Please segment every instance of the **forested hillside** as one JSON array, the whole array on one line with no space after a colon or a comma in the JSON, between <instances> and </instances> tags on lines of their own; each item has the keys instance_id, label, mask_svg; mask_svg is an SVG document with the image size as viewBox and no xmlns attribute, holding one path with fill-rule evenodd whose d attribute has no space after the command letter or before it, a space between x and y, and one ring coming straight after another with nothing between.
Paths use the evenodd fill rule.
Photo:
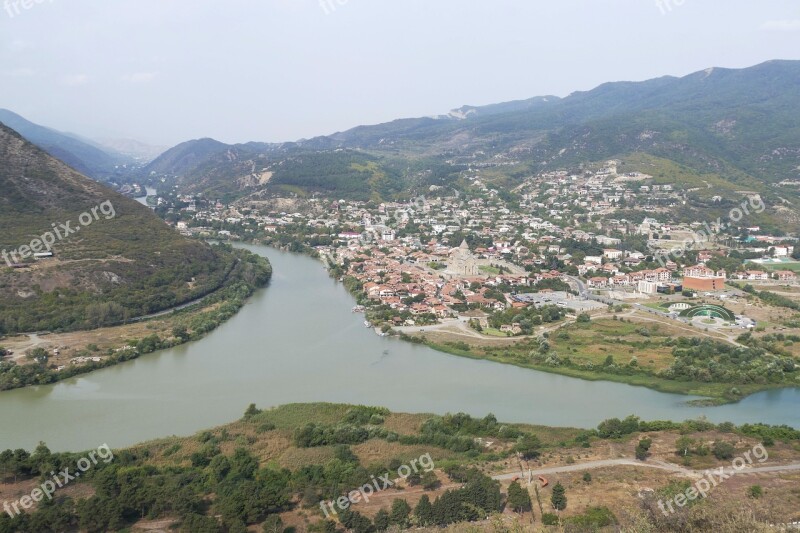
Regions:
<instances>
[{"instance_id":1,"label":"forested hillside","mask_svg":"<svg viewBox=\"0 0 800 533\"><path fill-rule=\"evenodd\" d=\"M225 283L235 263L233 255L181 236L146 208L85 177L26 141L12 130L0 125L0 246L4 256L0 268L0 334L27 331L89 328L118 323L134 317L163 310L207 294ZM32 253L52 251L53 257L34 260ZM52 241L47 247L42 241Z\"/></svg>"}]
</instances>

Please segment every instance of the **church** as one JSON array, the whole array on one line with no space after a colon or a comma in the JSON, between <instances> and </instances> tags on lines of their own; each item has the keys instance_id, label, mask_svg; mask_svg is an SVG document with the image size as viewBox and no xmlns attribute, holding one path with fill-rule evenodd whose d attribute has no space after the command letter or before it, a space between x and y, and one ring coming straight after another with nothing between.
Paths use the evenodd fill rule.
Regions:
<instances>
[{"instance_id":1,"label":"church","mask_svg":"<svg viewBox=\"0 0 800 533\"><path fill-rule=\"evenodd\" d=\"M451 250L445 273L454 276L463 276L468 277L480 275L479 266L476 259L471 252L465 239L460 246Z\"/></svg>"}]
</instances>

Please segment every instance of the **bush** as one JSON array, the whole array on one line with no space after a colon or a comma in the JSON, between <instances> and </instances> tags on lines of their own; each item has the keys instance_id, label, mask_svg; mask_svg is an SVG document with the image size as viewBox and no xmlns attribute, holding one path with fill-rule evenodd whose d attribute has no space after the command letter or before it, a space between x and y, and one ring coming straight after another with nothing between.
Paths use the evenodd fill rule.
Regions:
<instances>
[{"instance_id":1,"label":"bush","mask_svg":"<svg viewBox=\"0 0 800 533\"><path fill-rule=\"evenodd\" d=\"M715 441L713 447L712 452L715 457L720 460L727 460L732 458L734 454L735 450L734 446L728 442L722 441Z\"/></svg>"},{"instance_id":2,"label":"bush","mask_svg":"<svg viewBox=\"0 0 800 533\"><path fill-rule=\"evenodd\" d=\"M582 530L594 531L598 529L610 526L617 523L617 520L613 513L606 507L593 507L588 509L585 513L569 518L564 521L568 524L573 524L581 527Z\"/></svg>"},{"instance_id":3,"label":"bush","mask_svg":"<svg viewBox=\"0 0 800 533\"><path fill-rule=\"evenodd\" d=\"M542 516L542 521L543 525L548 526L557 526L559 523L559 519L557 515L552 513L544 513Z\"/></svg>"},{"instance_id":4,"label":"bush","mask_svg":"<svg viewBox=\"0 0 800 533\"><path fill-rule=\"evenodd\" d=\"M747 493L750 498L756 499L760 498L763 494L763 488L759 485L754 485L750 487L749 486Z\"/></svg>"}]
</instances>

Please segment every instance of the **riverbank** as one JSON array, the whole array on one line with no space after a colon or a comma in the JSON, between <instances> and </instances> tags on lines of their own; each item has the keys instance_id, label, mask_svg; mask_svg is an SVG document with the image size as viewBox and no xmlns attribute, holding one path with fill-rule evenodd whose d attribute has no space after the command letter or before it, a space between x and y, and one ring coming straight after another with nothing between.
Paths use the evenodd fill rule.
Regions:
<instances>
[{"instance_id":1,"label":"riverbank","mask_svg":"<svg viewBox=\"0 0 800 533\"><path fill-rule=\"evenodd\" d=\"M494 412L498 419L551 426L594 427L603 419L635 414L649 420L681 420L703 417L714 422L786 424L800 427L800 390L770 391L750 396L736 405L697 407L687 405L688 397L607 381L589 381L485 361L452 356L419 344L379 336L363 326L364 316L350 311L355 303L341 283L333 283L318 261L263 246L241 245L252 252L269 257L275 272L267 289L257 291L237 314L199 342L191 342L62 382L0 393L0 448L33 448L41 440L61 451L87 449L103 442L118 448L167 435L185 435L232 420L241 414L242 406L253 402L263 406L319 401L384 405L396 412L425 413L465 412L478 418Z\"/></svg>"},{"instance_id":2,"label":"riverbank","mask_svg":"<svg viewBox=\"0 0 800 533\"><path fill-rule=\"evenodd\" d=\"M672 380L637 371L632 368L622 368L620 372L611 372L593 369L577 368L567 361L556 364L538 364L532 360L525 349L520 352L506 346L485 354L485 342L461 335L456 342L433 341L425 333L408 335L389 329L388 333L404 341L424 345L434 350L456 356L508 365L589 381L605 381L646 388L660 392L701 398L687 401L687 404L699 407L710 407L736 403L751 395L761 392L786 388L799 388L800 383L760 384L746 384ZM301 253L321 262L330 275L335 278L337 273L327 256L320 255L316 250L304 245L284 245L284 249L292 253ZM360 306L370 303L356 279L345 277L338 279ZM549 329L543 338L548 338L559 329L573 323L569 320ZM367 306L366 316L379 331L382 325L374 321ZM711 337L698 330L697 337ZM646 316L646 321L651 322L652 318ZM510 336L509 341L514 342L514 338Z\"/></svg>"},{"instance_id":3,"label":"riverbank","mask_svg":"<svg viewBox=\"0 0 800 533\"><path fill-rule=\"evenodd\" d=\"M201 339L237 313L256 290L267 285L272 275L272 269L268 259L246 251L232 249L231 253L237 255L236 261L219 289L198 301L183 305L170 312L161 312L150 316L133 319L127 324L82 331L20 335L0 340L0 345L12 353L0 361L0 391L54 383L125 362L155 351L170 348Z\"/></svg>"},{"instance_id":4,"label":"riverbank","mask_svg":"<svg viewBox=\"0 0 800 533\"><path fill-rule=\"evenodd\" d=\"M441 352L461 357L487 361L590 381L606 381L646 388L660 392L690 396L699 396L703 399L690 400L687 404L697 406L718 406L738 402L750 395L765 391L792 387L792 385L736 385L716 383L687 382L663 379L655 376L632 374L620 374L598 371L590 371L572 367L537 364L524 359L510 352L506 355L489 355L474 353L472 346L469 350L447 343L439 343L420 337L401 335L400 337L407 341L421 344ZM742 394L733 397L728 393L734 385Z\"/></svg>"},{"instance_id":5,"label":"riverbank","mask_svg":"<svg viewBox=\"0 0 800 533\"><path fill-rule=\"evenodd\" d=\"M568 342L556 343L553 339L562 327L571 326L574 322L564 322L548 328L531 342L531 336L510 346L487 350L485 339L464 335L416 333L405 335L392 329L393 324L382 321L370 307L370 301L361 289L361 284L313 249L301 244L287 247L321 260L331 276L341 282L358 304L366 305L366 318L377 330L398 336L406 341L420 342L433 349L453 355L494 362L591 381L607 381L648 388L660 392L702 397L689 402L696 406L715 406L738 402L756 393L784 388L800 388L800 372L784 373L781 382L759 378L748 381L703 381L695 379L671 379L661 376L670 372L675 359L672 346L666 339L684 337L719 342L718 338L699 330L691 335L678 331L673 323L648 316L638 316L637 311L632 310L626 314L627 322L621 319L617 322L622 328L631 329L631 324L647 331L636 338L621 343L624 347L616 345L614 336L607 346L608 353L599 353L594 346L583 346L577 349ZM604 360L612 354L630 359L629 363L616 362L609 364ZM665 341L663 345L653 344L651 337L660 328ZM539 352L542 343L558 348ZM509 342L514 343L514 338L510 337ZM654 356L658 361L649 361Z\"/></svg>"},{"instance_id":6,"label":"riverbank","mask_svg":"<svg viewBox=\"0 0 800 533\"><path fill-rule=\"evenodd\" d=\"M384 483L370 487L366 498L352 499L350 510L371 523L404 500L410 512L426 497L432 504L430 515L409 512L397 530L442 531L425 526L452 524L450 531L496 531L499 520L519 531L544 520L556 485L564 486L569 505L552 518L563 525L576 524L595 530L614 524L623 528L653 522L653 530L663 530L662 514L656 510L659 498L668 500L712 469L725 472L724 482L686 508L677 507L674 519L683 524L717 522L713 517L738 517L741 531L761 531L760 522L788 522L796 518L793 489L800 479L800 432L785 427L716 425L705 421L647 422L634 418L602 421L595 430L505 423L490 415L478 419L464 414L442 415L401 413L378 407L325 403L287 404L262 411L252 404L237 421L181 437L163 438L113 450L102 447L103 459L59 489L46 515L36 502L24 514L12 519L0 512L0 530L12 532L56 528L54 518L100 531L126 528L135 531L161 529L218 531L222 527L270 531L293 527L300 531L329 531L349 518L343 511L331 516L319 503L346 495L381 475ZM0 454L0 501L17 502L37 485L52 463L73 467L88 453L52 453L41 443L34 454ZM445 500L454 495L469 496L488 495L475 501L478 506L494 500L497 505L473 516L449 515ZM99 502L91 495L124 474L126 491L111 491ZM522 513L512 512L511 491L522 488L530 506ZM743 498L756 482L760 490L760 498ZM733 458L742 456L746 469L737 468ZM101 513L91 502L103 503ZM748 513L730 510L745 507Z\"/></svg>"}]
</instances>

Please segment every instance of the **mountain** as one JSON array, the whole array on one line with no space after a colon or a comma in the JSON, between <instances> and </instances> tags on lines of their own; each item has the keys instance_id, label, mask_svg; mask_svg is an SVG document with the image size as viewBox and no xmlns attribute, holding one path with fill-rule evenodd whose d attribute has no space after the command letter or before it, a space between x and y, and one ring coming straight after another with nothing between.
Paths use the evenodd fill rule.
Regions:
<instances>
[{"instance_id":1,"label":"mountain","mask_svg":"<svg viewBox=\"0 0 800 533\"><path fill-rule=\"evenodd\" d=\"M145 207L82 175L29 142L11 129L0 124L0 234L0 335L11 332L89 328L110 324L172 307L204 295L222 286L236 261L230 254L201 242L182 237ZM30 253L47 251L42 242L48 242L55 257L35 262Z\"/></svg>"},{"instance_id":2,"label":"mountain","mask_svg":"<svg viewBox=\"0 0 800 533\"><path fill-rule=\"evenodd\" d=\"M132 158L103 148L74 134L65 133L49 128L35 124L16 114L6 109L0 109L0 122L16 131L26 139L58 159L82 173L96 180L104 181L115 176L117 166L133 162Z\"/></svg>"},{"instance_id":3,"label":"mountain","mask_svg":"<svg viewBox=\"0 0 800 533\"><path fill-rule=\"evenodd\" d=\"M469 117L484 116L514 112L522 112L541 107L560 100L558 96L542 96L529 99L489 105L479 107L466 105L451 111L446 117L464 119Z\"/></svg>"},{"instance_id":4,"label":"mountain","mask_svg":"<svg viewBox=\"0 0 800 533\"><path fill-rule=\"evenodd\" d=\"M641 82L613 82L563 98L545 97L480 107L466 106L437 117L402 119L380 125L362 126L330 135L279 145L259 145L252 151L205 140L176 147L181 157L163 158L164 164L154 171L179 175L181 186L190 191L223 190L232 197L286 192L338 194L339 184L346 184L345 192L359 198L391 198L394 190L406 195L436 185L454 187L464 167L495 168L485 176L499 186L512 187L522 178L541 171L613 159L639 161L645 173L654 158L682 167L686 188L710 180L721 184L725 195L747 190L793 196L798 190L779 186L783 182L800 181L800 61L772 61L744 69L711 68L682 77L663 77Z\"/></svg>"},{"instance_id":5,"label":"mountain","mask_svg":"<svg viewBox=\"0 0 800 533\"><path fill-rule=\"evenodd\" d=\"M178 175L191 172L214 156L225 153L231 146L209 138L185 142L165 151L147 165L144 170L149 173L168 174Z\"/></svg>"},{"instance_id":6,"label":"mountain","mask_svg":"<svg viewBox=\"0 0 800 533\"><path fill-rule=\"evenodd\" d=\"M759 154L752 154L751 162L769 154L772 146L796 146L800 130L800 61L772 61L751 68L738 70L713 68L680 78L665 77L643 82L620 82L604 84L591 91L574 93L564 99L546 98L527 108L508 104L488 108L477 108L463 120L431 120L410 129L400 122L354 129L327 137L308 141L309 147L317 143L328 149L330 139L337 141L337 147L368 149L395 146L416 151L433 151L452 148L452 140L458 138L461 151L484 148L490 143L494 152L517 147L527 147L549 138L556 145L566 137L585 134L587 127L615 122L620 124L619 131L638 134L648 127L664 136L683 131L706 134L715 154L727 156L734 152L761 150ZM570 146L553 146L559 151ZM540 133L547 133L546 139L539 139Z\"/></svg>"},{"instance_id":7,"label":"mountain","mask_svg":"<svg viewBox=\"0 0 800 533\"><path fill-rule=\"evenodd\" d=\"M226 199L237 196L240 191L254 186L258 187L267 183L270 176L266 169L266 154L273 150L276 146L263 143L253 143L230 145L208 138L185 142L168 150L147 165L143 170L144 176L155 175L169 178L185 192L195 193L201 192L210 197L222 198Z\"/></svg>"}]
</instances>

